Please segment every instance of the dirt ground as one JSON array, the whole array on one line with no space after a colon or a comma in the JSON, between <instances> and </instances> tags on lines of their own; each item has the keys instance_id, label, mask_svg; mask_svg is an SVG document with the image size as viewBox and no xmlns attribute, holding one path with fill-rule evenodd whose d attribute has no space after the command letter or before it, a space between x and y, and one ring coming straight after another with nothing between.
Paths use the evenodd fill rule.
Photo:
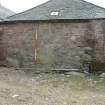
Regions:
<instances>
[{"instance_id":1,"label":"dirt ground","mask_svg":"<svg viewBox=\"0 0 105 105\"><path fill-rule=\"evenodd\" d=\"M50 73L44 74L46 73L37 74L33 72L29 71L28 72L21 70L16 70L12 68L0 68L0 105L105 105L105 77L99 78L95 76L87 76L83 74L79 74L75 73L71 75L58 74L54 73Z\"/></svg>"}]
</instances>

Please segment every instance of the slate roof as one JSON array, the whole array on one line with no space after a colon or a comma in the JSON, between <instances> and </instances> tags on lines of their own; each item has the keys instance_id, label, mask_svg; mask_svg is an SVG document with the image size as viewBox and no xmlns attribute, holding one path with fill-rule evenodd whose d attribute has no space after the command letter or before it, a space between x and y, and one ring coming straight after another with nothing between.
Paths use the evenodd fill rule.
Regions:
<instances>
[{"instance_id":1,"label":"slate roof","mask_svg":"<svg viewBox=\"0 0 105 105\"><path fill-rule=\"evenodd\" d=\"M0 20L3 20L9 16L16 14L14 12L4 7L0 4Z\"/></svg>"},{"instance_id":2,"label":"slate roof","mask_svg":"<svg viewBox=\"0 0 105 105\"><path fill-rule=\"evenodd\" d=\"M55 20L60 19L92 19L101 18L105 18L105 9L103 8L90 3L82 0L51 0L47 2L34 8L28 10L18 14L8 17L8 18L10 21L19 20L52 20L57 19ZM52 12L59 12L59 14L55 16L56 15L51 15Z\"/></svg>"}]
</instances>

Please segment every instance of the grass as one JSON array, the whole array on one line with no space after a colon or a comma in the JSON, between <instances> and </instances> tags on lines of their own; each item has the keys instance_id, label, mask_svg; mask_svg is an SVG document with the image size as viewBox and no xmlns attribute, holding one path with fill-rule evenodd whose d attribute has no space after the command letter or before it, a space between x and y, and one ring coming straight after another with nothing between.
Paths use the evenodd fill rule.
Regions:
<instances>
[{"instance_id":1,"label":"grass","mask_svg":"<svg viewBox=\"0 0 105 105\"><path fill-rule=\"evenodd\" d=\"M105 101L104 98L105 100L105 94L101 94L104 92L105 92L105 85L103 85L105 82L103 81L102 80L99 84L99 81L100 77L96 76L87 76L83 75L85 76L69 75L69 76L57 74L49 74L51 75L47 75L47 84L46 82L42 85L38 86L37 91L38 92L43 96L44 95L45 97L49 97L49 96L53 97L53 98L57 104L58 105L104 105Z\"/></svg>"}]
</instances>

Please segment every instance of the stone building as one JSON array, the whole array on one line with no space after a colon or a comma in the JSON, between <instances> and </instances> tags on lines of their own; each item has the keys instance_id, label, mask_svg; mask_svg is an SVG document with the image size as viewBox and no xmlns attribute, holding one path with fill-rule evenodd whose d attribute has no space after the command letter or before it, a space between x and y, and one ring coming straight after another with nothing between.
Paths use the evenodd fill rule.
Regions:
<instances>
[{"instance_id":1,"label":"stone building","mask_svg":"<svg viewBox=\"0 0 105 105\"><path fill-rule=\"evenodd\" d=\"M105 31L104 27L105 23L105 9L95 5L82 0L50 0L50 1L31 9L21 13L11 16L5 21L0 23L0 55L0 60L1 64L5 64L10 66L19 67L30 67L43 68L66 69L76 69L80 68L81 64L81 59L84 54L86 54L86 49L90 48L89 47L89 46L84 39L85 37L89 37L97 39L97 43L95 46L95 48L99 55L104 55L104 43Z\"/></svg>"}]
</instances>

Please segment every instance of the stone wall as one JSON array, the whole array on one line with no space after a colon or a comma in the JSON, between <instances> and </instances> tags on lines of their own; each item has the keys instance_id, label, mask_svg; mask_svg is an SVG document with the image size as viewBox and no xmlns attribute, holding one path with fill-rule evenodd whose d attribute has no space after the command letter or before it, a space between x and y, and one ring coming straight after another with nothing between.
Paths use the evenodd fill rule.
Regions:
<instances>
[{"instance_id":1,"label":"stone wall","mask_svg":"<svg viewBox=\"0 0 105 105\"><path fill-rule=\"evenodd\" d=\"M99 54L103 53L104 55L104 33L105 35L104 26L104 20L94 20L88 21L81 21L61 22L40 22L34 23L36 22L30 23L24 23L20 22L12 24L12 23L1 25L0 27L4 27L3 38L3 44L5 47L5 53L7 65L17 67L41 67L45 68L48 67L61 69L66 68L66 69L75 68L80 68L81 64L81 58L85 52L85 49L89 47L88 46L85 42L84 37L87 36L92 36L98 39L98 42L96 48L98 52L99 50ZM36 38L36 34L37 36L37 41ZM35 58L36 56L36 60L35 62Z\"/></svg>"},{"instance_id":2,"label":"stone wall","mask_svg":"<svg viewBox=\"0 0 105 105\"><path fill-rule=\"evenodd\" d=\"M26 24L18 23L16 24L8 24L4 25L3 41L5 45L5 48L7 65L11 66L20 67L24 67L24 66L29 64L29 65L33 64L34 60L34 45L35 47L34 42L35 42L34 38L35 30L35 25L30 23L31 24Z\"/></svg>"}]
</instances>

